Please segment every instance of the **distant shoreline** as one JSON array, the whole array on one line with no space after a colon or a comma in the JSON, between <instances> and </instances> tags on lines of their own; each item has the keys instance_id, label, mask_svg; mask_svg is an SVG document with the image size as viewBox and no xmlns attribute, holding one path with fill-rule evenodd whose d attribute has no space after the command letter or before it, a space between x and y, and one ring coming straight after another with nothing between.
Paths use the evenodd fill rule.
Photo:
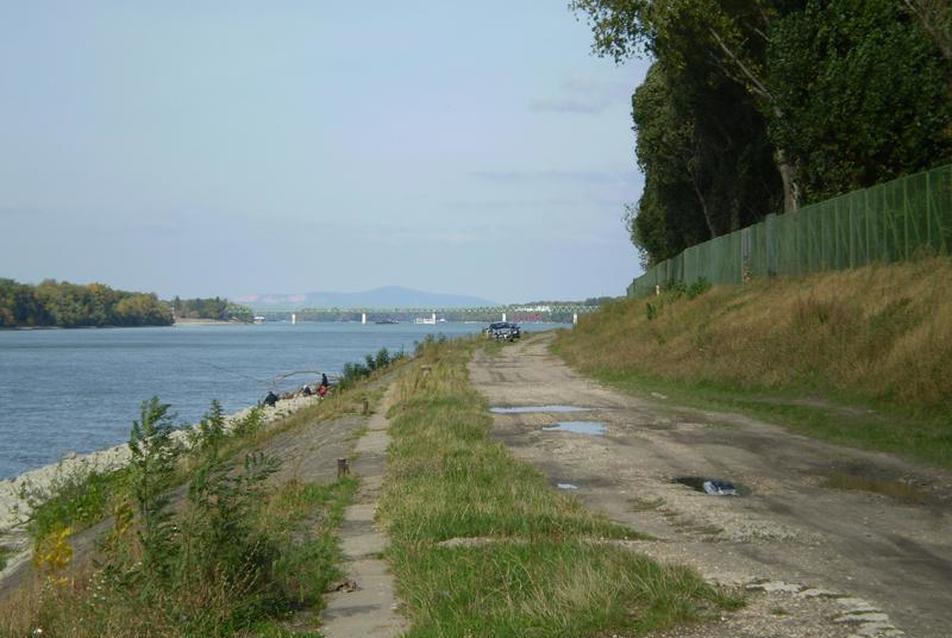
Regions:
<instances>
[{"instance_id":1,"label":"distant shoreline","mask_svg":"<svg viewBox=\"0 0 952 638\"><path fill-rule=\"evenodd\" d=\"M251 325L251 323L237 320L222 320L202 318L176 318L172 326L210 326L233 325Z\"/></svg>"}]
</instances>

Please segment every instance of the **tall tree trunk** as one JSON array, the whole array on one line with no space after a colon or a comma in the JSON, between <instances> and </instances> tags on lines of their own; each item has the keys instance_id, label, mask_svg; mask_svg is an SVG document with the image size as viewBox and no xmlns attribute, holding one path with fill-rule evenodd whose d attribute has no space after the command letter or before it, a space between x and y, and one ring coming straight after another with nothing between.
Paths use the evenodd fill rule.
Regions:
<instances>
[{"instance_id":1,"label":"tall tree trunk","mask_svg":"<svg viewBox=\"0 0 952 638\"><path fill-rule=\"evenodd\" d=\"M695 173L695 171L690 171L691 177L691 183L696 196L700 204L705 221L710 233L711 239L718 236L704 195L699 184L699 178Z\"/></svg>"},{"instance_id":2,"label":"tall tree trunk","mask_svg":"<svg viewBox=\"0 0 952 638\"><path fill-rule=\"evenodd\" d=\"M774 160L782 181L784 200L783 212L788 213L797 211L800 205L801 193L796 167L787 159L786 154L783 149L777 148L774 153Z\"/></svg>"}]
</instances>

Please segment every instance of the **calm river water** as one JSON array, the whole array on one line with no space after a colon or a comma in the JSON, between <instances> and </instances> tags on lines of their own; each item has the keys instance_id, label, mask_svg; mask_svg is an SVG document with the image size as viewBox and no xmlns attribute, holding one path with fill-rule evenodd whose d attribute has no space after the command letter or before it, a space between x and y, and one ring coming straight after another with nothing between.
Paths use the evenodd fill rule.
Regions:
<instances>
[{"instance_id":1,"label":"calm river water","mask_svg":"<svg viewBox=\"0 0 952 638\"><path fill-rule=\"evenodd\" d=\"M411 354L415 343L431 332L453 337L479 331L484 324L446 323L435 325L362 325L354 323L269 323L261 325L223 325L125 329L0 331L0 478L9 478L24 471L56 461L69 452L85 453L127 441L132 420L137 418L139 402L156 395L173 406L178 422L195 423L214 397L220 400L228 413L259 401L272 386L274 377L291 371L313 370L337 373L347 361L359 360L382 347ZM284 387L312 381L314 376L293 376Z\"/></svg>"}]
</instances>

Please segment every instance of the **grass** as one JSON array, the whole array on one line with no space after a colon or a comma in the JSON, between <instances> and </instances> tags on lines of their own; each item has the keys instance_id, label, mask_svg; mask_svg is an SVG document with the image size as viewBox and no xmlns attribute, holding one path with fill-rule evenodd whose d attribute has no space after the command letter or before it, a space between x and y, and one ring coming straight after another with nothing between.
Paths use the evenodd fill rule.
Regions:
<instances>
[{"instance_id":1,"label":"grass","mask_svg":"<svg viewBox=\"0 0 952 638\"><path fill-rule=\"evenodd\" d=\"M26 530L34 540L42 539L59 529L68 528L75 530L84 529L105 518L115 495L125 493L128 472L124 470L105 472L89 471L81 467L71 472L58 474L46 488L41 488L28 484L22 486L20 496L32 509Z\"/></svg>"},{"instance_id":2,"label":"grass","mask_svg":"<svg viewBox=\"0 0 952 638\"><path fill-rule=\"evenodd\" d=\"M460 344L432 344L423 350L420 365L407 371L398 383L396 404L391 411L389 474L379 511L393 541L388 553L412 626L408 636L593 636L615 631L639 633L704 618L708 613L739 604L736 600L708 584L689 569L658 564L623 548L589 542L594 538L644 538L635 531L591 514L576 500L552 490L538 471L512 458L504 446L488 439L491 421L485 401L469 386L466 364L476 340ZM472 545L440 546L439 542L455 538L487 538L495 542Z\"/></svg>"},{"instance_id":3,"label":"grass","mask_svg":"<svg viewBox=\"0 0 952 638\"><path fill-rule=\"evenodd\" d=\"M553 349L577 369L632 393L662 392L675 402L696 407L739 411L787 425L807 434L832 441L894 453L947 468L952 464L952 258L929 258L918 261L794 278L752 282L743 286L720 286L692 299L674 293L607 304L600 312L581 318L575 330L561 333Z\"/></svg>"},{"instance_id":4,"label":"grass","mask_svg":"<svg viewBox=\"0 0 952 638\"><path fill-rule=\"evenodd\" d=\"M263 511L259 523L264 530L271 529L270 536L276 539L285 549L274 564L275 580L291 609L305 608L313 612L323 608L323 594L332 582L342 577L338 565L341 555L336 531L342 521L344 510L351 502L357 487L357 480L346 478L329 485L308 484L292 481L282 486Z\"/></svg>"},{"instance_id":5,"label":"grass","mask_svg":"<svg viewBox=\"0 0 952 638\"><path fill-rule=\"evenodd\" d=\"M4 600L0 607L0 636L40 635L34 632L40 627L45 635L85 637L100 636L223 636L245 631L264 636L318 635L293 632L285 626L290 613L298 609L320 610L326 586L341 575L336 567L340 554L335 531L355 490L357 481L347 479L325 486L291 480L261 495L254 509L235 521L234 538L214 543L189 562L190 567L179 574L173 573L171 581L155 580L155 574L138 573L134 565L122 566L142 554L137 542L128 536L120 547L111 542L103 546L102 566L78 565L75 569L45 574ZM203 528L189 540L188 512L179 515L180 543L201 547L201 535L214 528ZM232 546L250 550L230 556ZM256 557L265 559L264 564L247 563Z\"/></svg>"},{"instance_id":6,"label":"grass","mask_svg":"<svg viewBox=\"0 0 952 638\"><path fill-rule=\"evenodd\" d=\"M4 546L0 546L0 571L6 568L8 558L13 553L10 549Z\"/></svg>"}]
</instances>

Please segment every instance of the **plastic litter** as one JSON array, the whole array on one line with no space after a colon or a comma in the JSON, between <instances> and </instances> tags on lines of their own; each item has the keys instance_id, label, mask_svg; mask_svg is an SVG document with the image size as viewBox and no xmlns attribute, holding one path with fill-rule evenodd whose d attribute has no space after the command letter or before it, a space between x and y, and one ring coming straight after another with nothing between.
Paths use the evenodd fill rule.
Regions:
<instances>
[{"instance_id":1,"label":"plastic litter","mask_svg":"<svg viewBox=\"0 0 952 638\"><path fill-rule=\"evenodd\" d=\"M706 494L722 496L737 496L738 492L733 484L727 481L719 480L705 480L702 485L703 490Z\"/></svg>"}]
</instances>

